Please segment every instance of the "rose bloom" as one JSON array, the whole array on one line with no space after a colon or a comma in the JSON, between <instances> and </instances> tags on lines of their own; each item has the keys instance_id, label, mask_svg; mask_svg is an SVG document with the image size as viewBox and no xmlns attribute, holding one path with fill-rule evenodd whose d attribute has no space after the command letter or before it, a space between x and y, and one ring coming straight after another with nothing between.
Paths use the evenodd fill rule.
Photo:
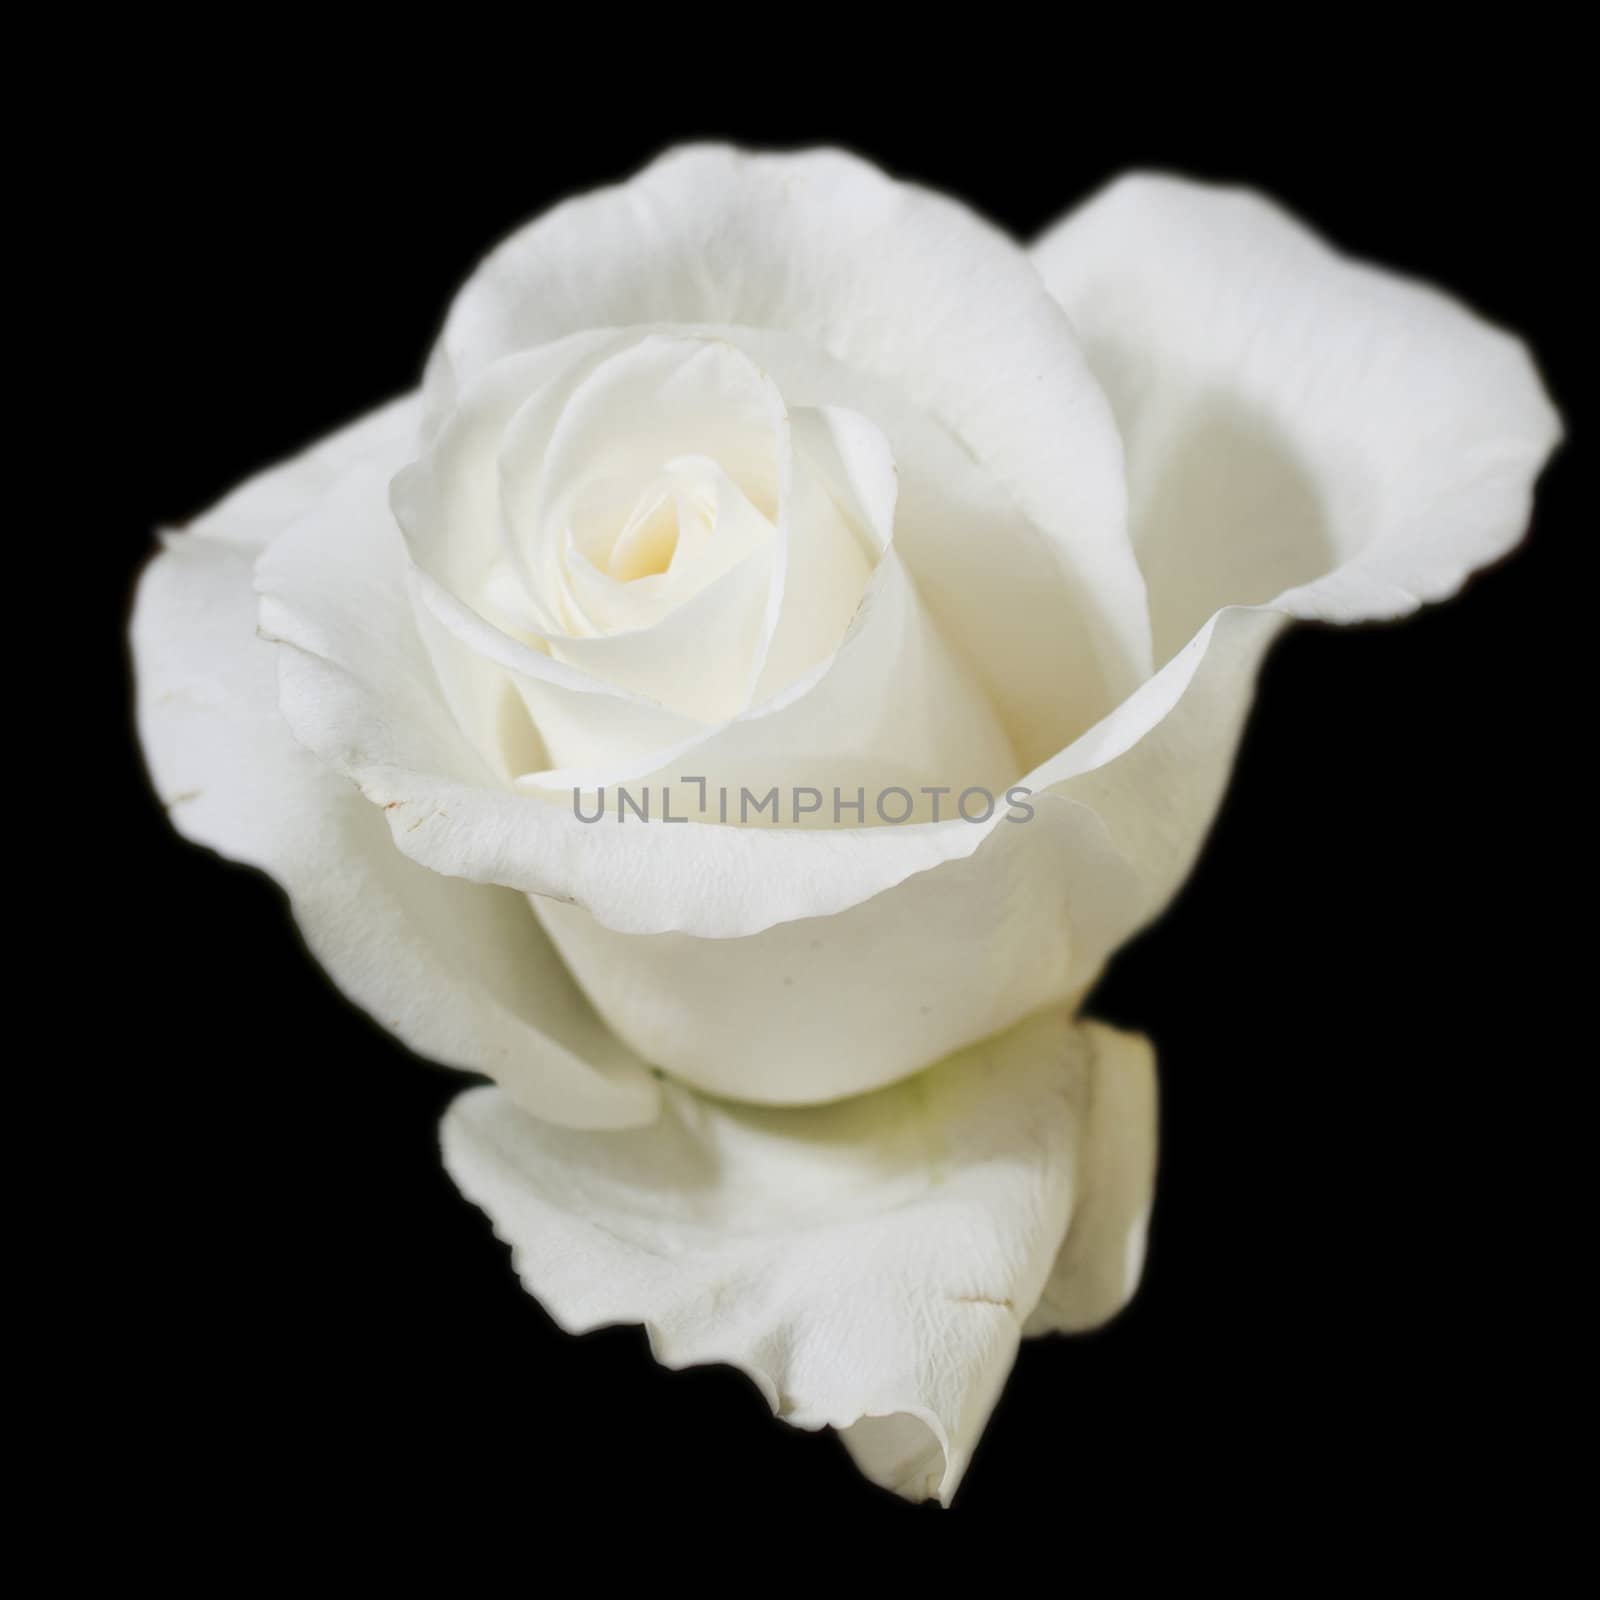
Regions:
<instances>
[{"instance_id":1,"label":"rose bloom","mask_svg":"<svg viewBox=\"0 0 1600 1600\"><path fill-rule=\"evenodd\" d=\"M133 622L140 732L157 791L186 836L269 872L286 890L308 945L344 992L419 1054L492 1080L459 1096L442 1131L447 1167L509 1245L525 1285L567 1330L642 1322L662 1363L733 1363L791 1424L837 1428L867 1476L908 1496L951 1498L1025 1335L1092 1327L1123 1305L1138 1281L1155 1165L1155 1086L1149 1044L1077 1014L1109 955L1172 900L1219 804L1261 656L1287 621L1392 619L1446 596L1517 541L1559 424L1522 346L1435 291L1343 259L1261 197L1154 175L1121 179L1024 250L964 208L833 151L779 157L700 147L669 154L628 184L565 203L494 250L455 299L419 389L242 487L164 547L142 578ZM736 804L778 788L777 815ZM648 822L621 799L654 797Z\"/></svg>"}]
</instances>

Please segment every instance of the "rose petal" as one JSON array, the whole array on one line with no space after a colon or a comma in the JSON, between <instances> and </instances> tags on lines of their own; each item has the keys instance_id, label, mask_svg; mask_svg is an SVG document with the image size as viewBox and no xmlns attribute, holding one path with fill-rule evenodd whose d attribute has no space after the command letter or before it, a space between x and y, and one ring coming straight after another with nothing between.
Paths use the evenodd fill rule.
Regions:
<instances>
[{"instance_id":1,"label":"rose petal","mask_svg":"<svg viewBox=\"0 0 1600 1600\"><path fill-rule=\"evenodd\" d=\"M1091 1022L1085 1026L1093 1052L1086 1101L1081 1110L1079 1195L1068 1230L1039 1301L1024 1323L1024 1336L1088 1331L1117 1314L1133 1298L1143 1270L1157 1165L1158 1095L1155 1055L1148 1039Z\"/></svg>"},{"instance_id":2,"label":"rose petal","mask_svg":"<svg viewBox=\"0 0 1600 1600\"><path fill-rule=\"evenodd\" d=\"M138 675L138 725L155 787L184 835L268 872L285 888L306 943L344 993L419 1053L445 1064L488 1073L530 1111L580 1127L613 1127L648 1122L656 1112L657 1084L596 1019L519 895L429 873L396 850L380 812L293 738L278 712L274 648L257 637L251 571L258 551L355 463L391 472L414 440L418 413L413 399L388 408L237 491L154 558L140 584L131 630Z\"/></svg>"},{"instance_id":3,"label":"rose petal","mask_svg":"<svg viewBox=\"0 0 1600 1600\"><path fill-rule=\"evenodd\" d=\"M1271 602L1297 616L1344 622L1399 615L1453 593L1469 572L1507 552L1526 526L1531 481L1561 432L1525 347L1433 288L1343 257L1271 202L1255 194L1156 176L1129 176L1071 215L1039 241L1033 259L1074 320L1091 363L1113 402L1126 444L1136 545L1149 585L1160 659L1169 658L1221 605Z\"/></svg>"},{"instance_id":4,"label":"rose petal","mask_svg":"<svg viewBox=\"0 0 1600 1600\"><path fill-rule=\"evenodd\" d=\"M815 1104L887 1085L1046 1006L1072 1001L1091 985L1108 955L1142 919L1141 885L1092 812L1072 801L1040 796L1032 820L990 827L957 822L983 840L972 857L947 863L834 915L785 922L748 937L728 940L668 933L646 936L616 933L576 906L536 899L539 917L581 984L619 1035L641 1055L701 1090L762 1104ZM621 826L597 822L591 831L613 838L644 829L632 821Z\"/></svg>"},{"instance_id":5,"label":"rose petal","mask_svg":"<svg viewBox=\"0 0 1600 1600\"><path fill-rule=\"evenodd\" d=\"M1264 198L1161 176L1124 178L1053 229L1033 252L1042 275L1066 307L1117 413L1127 448L1134 538L1148 583L1160 672L1115 712L1029 779L1093 805L1150 887L1155 916L1187 873L1222 792L1261 656L1288 616L1342 622L1397 616L1455 592L1470 572L1508 552L1527 528L1533 481L1561 431L1524 347L1436 290L1343 258Z\"/></svg>"},{"instance_id":6,"label":"rose petal","mask_svg":"<svg viewBox=\"0 0 1600 1600\"><path fill-rule=\"evenodd\" d=\"M836 408L790 410L794 470L782 525L782 571L773 598L772 634L751 701L757 707L829 660L840 645L856 613L864 603L874 569L893 543L895 466L884 437L868 419Z\"/></svg>"},{"instance_id":7,"label":"rose petal","mask_svg":"<svg viewBox=\"0 0 1600 1600\"><path fill-rule=\"evenodd\" d=\"M1089 618L1099 601L1074 581L1066 545L1071 530L1028 519L1009 490L945 428L892 384L843 365L800 338L763 329L722 329L773 375L792 410L839 406L868 419L885 439L897 478L894 543L932 617L991 701L1025 771L1057 752L1113 708L1117 700L1095 651Z\"/></svg>"},{"instance_id":8,"label":"rose petal","mask_svg":"<svg viewBox=\"0 0 1600 1600\"><path fill-rule=\"evenodd\" d=\"M657 1359L671 1368L720 1361L747 1373L779 1416L801 1428L840 1427L857 1462L876 1481L910 1498L951 1499L1013 1362L1021 1335L1075 1216L1103 1215L1099 1191L1148 1191L1149 1165L1123 1172L1124 1151L1138 1152L1137 1129L1121 1128L1104 1151L1096 1143L1108 1130L1084 1113L1119 1090L1109 1076L1148 1076L1148 1054L1100 1047L1117 1036L1049 1014L940 1065L906 1086L821 1109L776 1113L726 1106L669 1086L660 1123L640 1132L586 1136L539 1124L490 1089L460 1096L443 1124L444 1159L456 1183L488 1213L527 1288L569 1332L642 1321ZM1127 1259L1116 1229L1094 1226L1080 1236L1072 1273L1088 1280L1116 1274L1097 1258L1101 1247Z\"/></svg>"}]
</instances>

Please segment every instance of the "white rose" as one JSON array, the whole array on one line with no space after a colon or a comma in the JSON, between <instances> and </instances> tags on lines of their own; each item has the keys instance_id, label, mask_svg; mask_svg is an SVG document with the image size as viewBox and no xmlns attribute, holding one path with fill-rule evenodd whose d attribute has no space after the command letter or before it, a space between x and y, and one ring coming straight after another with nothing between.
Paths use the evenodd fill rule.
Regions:
<instances>
[{"instance_id":1,"label":"white rose","mask_svg":"<svg viewBox=\"0 0 1600 1600\"><path fill-rule=\"evenodd\" d=\"M494 251L456 299L420 390L238 490L161 553L143 578L134 620L141 734L158 790L185 834L269 872L287 889L308 943L345 992L421 1054L494 1080L460 1097L443 1131L448 1168L512 1246L523 1281L567 1329L643 1321L663 1363L733 1362L793 1424L839 1427L864 1472L908 1495L950 1499L1025 1333L1087 1327L1116 1311L1135 1287L1154 1167L1154 1065L1146 1042L1075 1017L1079 1001L1116 945L1160 913L1188 871L1220 797L1263 650L1287 620L1392 618L1445 595L1516 542L1558 424L1522 347L1436 292L1343 260L1263 199L1162 177L1121 180L1024 252L964 209L834 152L778 157L699 148L669 155L629 184L565 204ZM777 788L784 815L724 816L725 797ZM874 803L893 788L917 808L899 823ZM954 813L971 791L999 800L979 821Z\"/></svg>"}]
</instances>

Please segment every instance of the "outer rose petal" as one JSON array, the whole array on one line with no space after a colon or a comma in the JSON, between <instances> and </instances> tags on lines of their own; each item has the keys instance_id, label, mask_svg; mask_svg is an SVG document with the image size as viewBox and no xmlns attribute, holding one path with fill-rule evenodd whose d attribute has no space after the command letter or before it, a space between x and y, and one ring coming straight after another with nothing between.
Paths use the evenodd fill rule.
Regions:
<instances>
[{"instance_id":1,"label":"outer rose petal","mask_svg":"<svg viewBox=\"0 0 1600 1600\"><path fill-rule=\"evenodd\" d=\"M1054 1293L1071 1301L1078 1280L1091 1286L1083 1302L1110 1314L1109 1282L1129 1291L1127 1236L1114 1219L1148 1207L1153 1101L1142 1102L1142 1125L1096 1118L1096 1104L1135 1105L1150 1079L1143 1043L1050 1013L941 1064L909 1084L832 1106L774 1113L716 1103L671 1086L660 1123L644 1131L594 1136L544 1126L489 1089L460 1096L443 1125L445 1163L461 1189L488 1213L527 1287L570 1332L642 1321L657 1359L671 1367L724 1361L749 1374L779 1416L799 1427L840 1427L855 1460L872 1479L911 1498L951 1499L1013 1362L1026 1321L1054 1268Z\"/></svg>"},{"instance_id":2,"label":"outer rose petal","mask_svg":"<svg viewBox=\"0 0 1600 1600\"><path fill-rule=\"evenodd\" d=\"M1223 790L1261 656L1287 617L1343 622L1394 617L1455 593L1470 572L1508 552L1527 527L1533 481L1561 432L1525 348L1438 291L1343 258L1275 206L1256 195L1163 177L1123 178L1045 235L1033 257L1067 310L1116 412L1126 445L1134 542L1147 580L1159 672L1127 702L1032 777L1094 807L1151 889L1150 915L1157 915L1188 871Z\"/></svg>"},{"instance_id":3,"label":"outer rose petal","mask_svg":"<svg viewBox=\"0 0 1600 1600\"><path fill-rule=\"evenodd\" d=\"M1094 1055L1083 1118L1082 1169L1072 1222L1040 1299L1024 1326L1024 1335L1086 1331L1108 1320L1126 1305L1138 1287L1144 1262L1156 1167L1158 1095L1154 1051L1146 1038L1090 1023L1087 1028Z\"/></svg>"},{"instance_id":4,"label":"outer rose petal","mask_svg":"<svg viewBox=\"0 0 1600 1600\"><path fill-rule=\"evenodd\" d=\"M743 939L719 940L669 933L650 936L617 934L577 907L539 899L539 918L579 981L617 1033L637 1052L693 1087L738 1099L771 1105L812 1104L880 1088L1048 1006L1079 1000L1140 918L1145 902L1137 879L1092 811L1068 799L1040 795L1030 821L991 826L975 854L912 877L896 888L831 916L785 922Z\"/></svg>"},{"instance_id":5,"label":"outer rose petal","mask_svg":"<svg viewBox=\"0 0 1600 1600\"><path fill-rule=\"evenodd\" d=\"M417 408L414 398L387 408L237 491L153 560L141 582L132 625L141 738L156 789L185 835L268 872L286 889L306 942L344 993L420 1053L443 1063L488 1073L531 1111L581 1127L615 1127L648 1122L660 1096L655 1082L594 1017L519 894L437 876L397 852L380 812L294 740L278 712L274 649L257 637L252 567L258 552L354 465L393 471L415 439Z\"/></svg>"}]
</instances>

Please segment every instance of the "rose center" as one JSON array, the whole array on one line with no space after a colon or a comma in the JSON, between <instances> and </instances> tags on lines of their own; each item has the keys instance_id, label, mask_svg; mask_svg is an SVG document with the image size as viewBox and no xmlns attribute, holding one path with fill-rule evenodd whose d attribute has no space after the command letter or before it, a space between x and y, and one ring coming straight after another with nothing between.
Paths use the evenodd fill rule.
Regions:
<instances>
[{"instance_id":1,"label":"rose center","mask_svg":"<svg viewBox=\"0 0 1600 1600\"><path fill-rule=\"evenodd\" d=\"M667 572L677 550L680 532L680 517L676 497L669 493L659 492L642 499L618 536L607 563L608 574L622 583Z\"/></svg>"}]
</instances>

